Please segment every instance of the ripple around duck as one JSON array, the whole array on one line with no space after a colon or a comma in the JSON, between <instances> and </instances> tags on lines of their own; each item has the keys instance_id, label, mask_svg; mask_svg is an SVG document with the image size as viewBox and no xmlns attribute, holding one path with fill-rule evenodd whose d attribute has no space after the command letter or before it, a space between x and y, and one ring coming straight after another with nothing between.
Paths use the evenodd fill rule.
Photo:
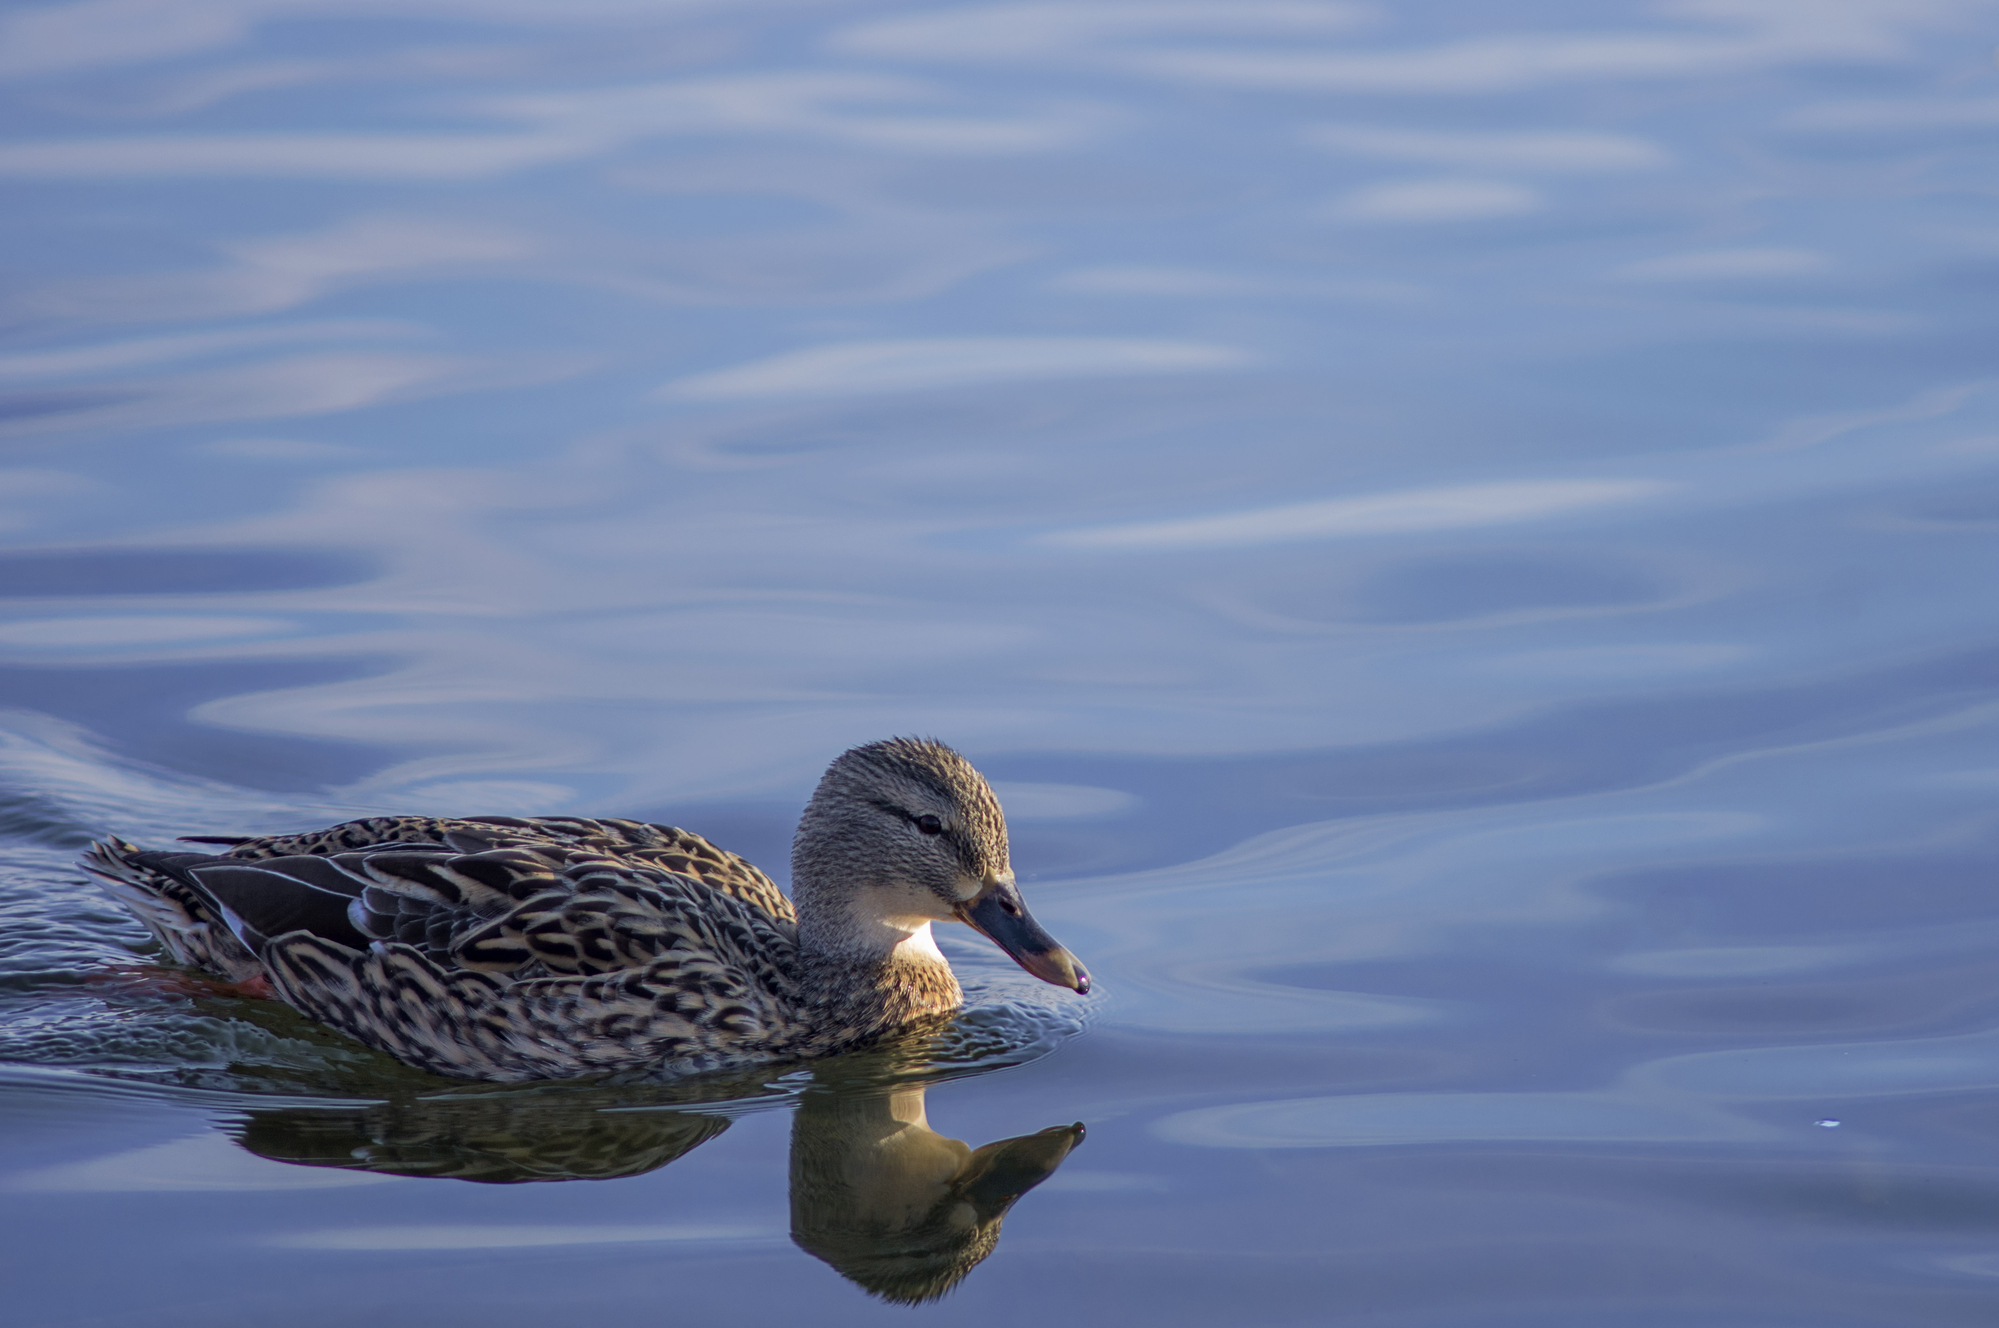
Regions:
<instances>
[{"instance_id":1,"label":"ripple around duck","mask_svg":"<svg viewBox=\"0 0 1999 1328\"><path fill-rule=\"evenodd\" d=\"M657 1110L692 1104L729 1113L783 1105L814 1081L856 1088L938 1082L1038 1060L1082 1029L1081 1004L975 951L961 959L968 1004L957 1018L825 1061L675 1078L634 1075L508 1087L443 1080L357 1043L275 1002L246 1000L213 994L192 974L147 962L158 950L137 924L78 877L65 850L24 848L16 851L16 870L0 875L0 909L14 920L0 940L0 1081L55 1079L109 1090L150 1092L214 1107L250 1109L284 1099L324 1105L504 1097L527 1111Z\"/></svg>"},{"instance_id":2,"label":"ripple around duck","mask_svg":"<svg viewBox=\"0 0 1999 1328\"><path fill-rule=\"evenodd\" d=\"M940 1027L909 1032L870 1047L818 1062L799 1080L856 1089L938 1083L974 1076L1039 1060L1082 1031L1086 1023L1078 1010L1055 1001L1013 1000L996 1001L967 981L967 1007Z\"/></svg>"},{"instance_id":3,"label":"ripple around duck","mask_svg":"<svg viewBox=\"0 0 1999 1328\"><path fill-rule=\"evenodd\" d=\"M438 1078L353 1042L277 1003L224 997L185 972L154 964L159 949L139 924L85 879L73 860L107 802L119 802L125 823L141 838L166 838L177 825L237 820L337 818L349 808L290 808L275 801L109 759L66 726L42 724L0 734L0 753L45 791L0 799L0 827L11 831L8 864L0 873L0 913L11 920L0 936L0 1082L54 1079L81 1087L160 1094L217 1108L265 1106L279 1099L351 1105L475 1093L557 1093L586 1110L651 1110L692 1103L733 1112L789 1103L817 1074L859 1087L955 1079L1039 1059L1082 1028L1081 1003L1029 979L982 947L956 946L968 1004L958 1019L803 1069L797 1065L765 1066L751 1071L665 1079L635 1076L503 1089Z\"/></svg>"},{"instance_id":4,"label":"ripple around duck","mask_svg":"<svg viewBox=\"0 0 1999 1328\"><path fill-rule=\"evenodd\" d=\"M973 1004L940 1027L921 1029L839 1057L693 1076L623 1075L508 1087L449 1080L408 1067L276 1003L184 994L178 971L129 964L98 972L44 971L29 991L0 991L0 1079L54 1073L228 1107L282 1099L345 1104L503 1096L521 1100L553 1094L575 1108L643 1110L697 1104L732 1113L782 1105L815 1081L856 1088L942 1082L1030 1062L1046 1055L1082 1028L1082 1018L1058 1005L1011 1002Z\"/></svg>"}]
</instances>

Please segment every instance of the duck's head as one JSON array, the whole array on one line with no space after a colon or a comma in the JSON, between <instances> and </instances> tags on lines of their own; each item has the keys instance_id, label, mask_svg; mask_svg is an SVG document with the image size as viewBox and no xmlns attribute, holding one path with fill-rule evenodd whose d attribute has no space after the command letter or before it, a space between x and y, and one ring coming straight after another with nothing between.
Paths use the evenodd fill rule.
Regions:
<instances>
[{"instance_id":1,"label":"duck's head","mask_svg":"<svg viewBox=\"0 0 1999 1328\"><path fill-rule=\"evenodd\" d=\"M793 848L793 891L798 905L802 943L818 951L877 953L926 931L932 921L961 921L987 936L1028 972L1050 983L1087 993L1091 980L1082 965L1039 926L1022 902L1009 861L1006 824L997 799L985 779L960 754L933 740L898 738L854 748L833 761L803 814Z\"/></svg>"}]
</instances>

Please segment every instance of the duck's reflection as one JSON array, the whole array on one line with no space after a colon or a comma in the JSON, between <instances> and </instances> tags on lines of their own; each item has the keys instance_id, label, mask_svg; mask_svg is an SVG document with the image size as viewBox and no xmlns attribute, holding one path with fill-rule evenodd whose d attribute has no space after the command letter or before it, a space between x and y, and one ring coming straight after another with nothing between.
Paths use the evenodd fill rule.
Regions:
<instances>
[{"instance_id":1,"label":"duck's reflection","mask_svg":"<svg viewBox=\"0 0 1999 1328\"><path fill-rule=\"evenodd\" d=\"M870 1292L895 1302L914 1303L941 1297L994 1249L1004 1216L1018 1198L1051 1175L1085 1135L1083 1124L1056 1127L974 1148L934 1132L926 1122L924 1089L916 1087L876 1094L808 1093L795 1117L791 1145L790 1192L793 1242Z\"/></svg>"},{"instance_id":2,"label":"duck's reflection","mask_svg":"<svg viewBox=\"0 0 1999 1328\"><path fill-rule=\"evenodd\" d=\"M872 1294L905 1304L941 1297L993 1251L1006 1213L1021 1196L1051 1175L1085 1135L1080 1122L972 1148L929 1128L923 1086L833 1085L821 1080L802 1096L793 1120L790 1163L791 1232L796 1244ZM289 1163L491 1183L617 1178L636 1175L665 1166L728 1128L728 1116L634 1102L629 1092L582 1090L409 1098L358 1108L252 1110L233 1130L239 1143L257 1155Z\"/></svg>"},{"instance_id":3,"label":"duck's reflection","mask_svg":"<svg viewBox=\"0 0 1999 1328\"><path fill-rule=\"evenodd\" d=\"M261 1156L290 1163L492 1183L616 1178L641 1174L668 1164L729 1127L727 1117L671 1110L608 1112L590 1098L574 1103L505 1096L489 1098L421 1098L372 1104L360 1110L253 1110L235 1131L239 1144Z\"/></svg>"}]
</instances>

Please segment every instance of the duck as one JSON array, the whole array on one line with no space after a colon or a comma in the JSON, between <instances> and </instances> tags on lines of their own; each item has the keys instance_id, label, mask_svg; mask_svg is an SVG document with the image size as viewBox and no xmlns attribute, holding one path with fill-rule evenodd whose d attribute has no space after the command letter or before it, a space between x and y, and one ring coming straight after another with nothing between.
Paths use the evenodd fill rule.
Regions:
<instances>
[{"instance_id":1,"label":"duck","mask_svg":"<svg viewBox=\"0 0 1999 1328\"><path fill-rule=\"evenodd\" d=\"M966 923L1038 979L1087 995L1088 970L1037 923L1023 901L1010 862L1005 816L989 783L962 755L935 739L899 737L855 747L831 762L804 809L792 846L792 897L747 860L681 828L613 818L375 816L295 835L183 837L182 842L226 846L224 853L146 850L112 836L90 846L81 865L150 930L172 962L216 976L237 995L270 998L415 1068L458 1079L509 1082L623 1073L688 1074L827 1056L960 1009L963 990L932 935L935 922Z\"/></svg>"}]
</instances>

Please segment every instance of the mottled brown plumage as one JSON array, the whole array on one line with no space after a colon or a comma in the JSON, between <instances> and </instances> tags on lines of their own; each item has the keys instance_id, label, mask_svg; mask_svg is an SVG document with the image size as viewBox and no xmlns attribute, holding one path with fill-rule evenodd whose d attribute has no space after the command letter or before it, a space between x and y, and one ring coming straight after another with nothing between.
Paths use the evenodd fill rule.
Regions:
<instances>
[{"instance_id":1,"label":"mottled brown plumage","mask_svg":"<svg viewBox=\"0 0 1999 1328\"><path fill-rule=\"evenodd\" d=\"M933 742L901 738L848 751L826 772L802 820L793 855L797 910L757 868L688 831L625 820L375 817L304 834L227 840L227 854L147 852L115 838L93 846L83 864L158 935L171 957L241 982L267 980L278 999L411 1064L456 1077L512 1081L640 1069L683 1072L826 1054L960 1004L960 988L930 937L931 921L960 919L989 934L1036 976L1087 991L1088 976L1027 917L1011 879L1003 814L986 781L954 751Z\"/></svg>"}]
</instances>

